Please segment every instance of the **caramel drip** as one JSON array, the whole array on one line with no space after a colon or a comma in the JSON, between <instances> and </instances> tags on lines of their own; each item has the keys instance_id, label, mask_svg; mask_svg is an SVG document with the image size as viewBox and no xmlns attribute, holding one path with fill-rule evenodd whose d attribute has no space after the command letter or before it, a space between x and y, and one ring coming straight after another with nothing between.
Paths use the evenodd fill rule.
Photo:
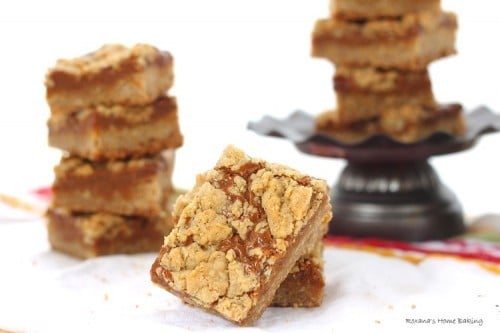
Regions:
<instances>
[{"instance_id":1,"label":"caramel drip","mask_svg":"<svg viewBox=\"0 0 500 333\"><path fill-rule=\"evenodd\" d=\"M275 251L272 246L272 236L269 230L259 233L254 230L250 230L247 234L247 238L245 242L239 235L235 234L230 238L222 241L219 245L218 249L223 252L226 252L231 249L235 251L236 259L241 262L247 265L248 269L254 272L258 272L261 269L259 260L255 256L251 256L249 253L252 249L259 248L262 250L265 257L269 257Z\"/></svg>"},{"instance_id":2,"label":"caramel drip","mask_svg":"<svg viewBox=\"0 0 500 333\"><path fill-rule=\"evenodd\" d=\"M259 163L247 163L235 171L225 167L220 168L220 169L224 175L222 180L216 181L213 185L223 190L232 202L239 200L243 203L247 202L257 210L253 212L247 217L253 222L256 223L260 221L264 218L265 214L260 204L256 199L256 197L251 190L251 181L250 176L262 168L264 166ZM233 179L237 176L243 177L247 183L247 187L244 195L233 194L229 189L235 184Z\"/></svg>"}]
</instances>

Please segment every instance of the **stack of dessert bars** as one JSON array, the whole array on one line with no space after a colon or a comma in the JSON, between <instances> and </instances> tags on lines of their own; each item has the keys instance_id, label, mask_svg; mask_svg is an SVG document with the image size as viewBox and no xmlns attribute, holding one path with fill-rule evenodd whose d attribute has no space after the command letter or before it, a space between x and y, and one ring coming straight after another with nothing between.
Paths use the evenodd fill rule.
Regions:
<instances>
[{"instance_id":1,"label":"stack of dessert bars","mask_svg":"<svg viewBox=\"0 0 500 333\"><path fill-rule=\"evenodd\" d=\"M65 151L61 160L55 168L55 179L53 185L53 198L47 214L49 240L53 248L77 257L86 258L110 254L156 251L161 247L164 237L172 228L169 200L173 190L172 179L175 149L182 145L183 139L178 122L176 98L167 94L173 83L173 59L170 53L161 51L151 45L137 44L131 48L110 43L91 53L77 58L59 60L46 74L46 98L52 112L48 121L49 145Z\"/></svg>"},{"instance_id":2,"label":"stack of dessert bars","mask_svg":"<svg viewBox=\"0 0 500 333\"><path fill-rule=\"evenodd\" d=\"M457 19L453 13L443 11L439 0L402 0L398 1L376 0L331 0L329 18L317 20L313 30L312 43L312 56L325 58L335 64L335 73L333 83L337 101L337 110L323 112L316 118L317 130L328 134L342 141L356 142L377 134L385 135L402 142L412 142L422 139L435 132L440 131L455 135L461 135L465 129L462 107L458 104L439 104L435 101L427 68L432 61L455 53L455 36L457 28Z\"/></svg>"}]
</instances>

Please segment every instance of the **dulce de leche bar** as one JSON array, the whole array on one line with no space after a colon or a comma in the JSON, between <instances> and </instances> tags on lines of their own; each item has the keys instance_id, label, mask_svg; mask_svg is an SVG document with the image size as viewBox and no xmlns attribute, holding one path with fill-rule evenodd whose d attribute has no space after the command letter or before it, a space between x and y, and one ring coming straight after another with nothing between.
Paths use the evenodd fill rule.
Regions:
<instances>
[{"instance_id":1,"label":"dulce de leche bar","mask_svg":"<svg viewBox=\"0 0 500 333\"><path fill-rule=\"evenodd\" d=\"M242 151L229 145L214 168L198 176L195 186L192 190L178 199L173 209L174 228L166 238L163 246L151 269L152 281L179 297L185 302L216 314L239 325L249 325L256 321L271 303L276 291L292 269L296 261L307 252L309 246L322 237L332 216L326 182L299 173L293 169L249 157Z\"/></svg>"},{"instance_id":2,"label":"dulce de leche bar","mask_svg":"<svg viewBox=\"0 0 500 333\"><path fill-rule=\"evenodd\" d=\"M275 295L272 302L272 306L279 307L315 307L320 306L323 300L325 282L323 274L323 243L321 238L315 245L313 250L300 258L295 264L284 281L282 282Z\"/></svg>"},{"instance_id":3,"label":"dulce de leche bar","mask_svg":"<svg viewBox=\"0 0 500 333\"><path fill-rule=\"evenodd\" d=\"M391 17L396 17L408 14L413 12L428 11L436 11L440 9L440 0L330 0L330 12L332 17L340 17L348 19L367 19Z\"/></svg>"},{"instance_id":4,"label":"dulce de leche bar","mask_svg":"<svg viewBox=\"0 0 500 333\"><path fill-rule=\"evenodd\" d=\"M334 77L334 88L336 93L338 121L346 124L364 120L369 120L379 116L384 110L397 108L406 104L411 104L432 107L436 105L427 69L415 71L403 71L370 67L359 67L337 66Z\"/></svg>"},{"instance_id":5,"label":"dulce de leche bar","mask_svg":"<svg viewBox=\"0 0 500 333\"><path fill-rule=\"evenodd\" d=\"M102 213L80 213L72 212L66 209L51 207L46 214L49 241L53 249L82 259L115 254L129 254L147 252L156 252L161 246L165 235L169 233L172 227L170 211L166 210L157 216L153 217L124 216Z\"/></svg>"},{"instance_id":6,"label":"dulce de leche bar","mask_svg":"<svg viewBox=\"0 0 500 333\"><path fill-rule=\"evenodd\" d=\"M164 154L127 160L118 160L102 162L93 162L75 157L63 157L59 165L55 166L55 180L53 186L53 206L67 208L73 211L90 212L99 212L122 215L156 216L162 212L167 205L172 188L171 178L173 167L174 151L168 151Z\"/></svg>"},{"instance_id":7,"label":"dulce de leche bar","mask_svg":"<svg viewBox=\"0 0 500 333\"><path fill-rule=\"evenodd\" d=\"M358 122L349 124L343 124L338 121L338 114L335 110L322 113L316 119L316 132L325 134L346 143L354 143L362 141L371 136L381 134L392 138L398 141L409 143L421 140L437 132L442 132L457 136L461 135L465 132L466 126L462 108L459 104L438 105L434 108L430 108L408 104L399 108L389 109L383 112L380 117L371 120Z\"/></svg>"},{"instance_id":8,"label":"dulce de leche bar","mask_svg":"<svg viewBox=\"0 0 500 333\"><path fill-rule=\"evenodd\" d=\"M124 106L120 105L108 106L103 105L91 106L72 113L60 114L54 114L48 119L49 139L49 145L66 151L73 155L96 161L103 160L124 158L158 153L165 149L172 149L180 147L184 141L179 127L176 97L161 96L152 103L144 106Z\"/></svg>"},{"instance_id":9,"label":"dulce de leche bar","mask_svg":"<svg viewBox=\"0 0 500 333\"><path fill-rule=\"evenodd\" d=\"M61 59L56 62L55 66L48 71L45 82L46 90L46 98L51 110L52 114L66 113L98 104L112 104L135 105L148 104L167 91L173 85L173 59L170 53L146 44L138 44L130 48L117 44L106 44L96 51L74 59Z\"/></svg>"},{"instance_id":10,"label":"dulce de leche bar","mask_svg":"<svg viewBox=\"0 0 500 333\"><path fill-rule=\"evenodd\" d=\"M412 13L396 18L386 18L378 20L362 20L350 21L337 18L320 19L315 23L312 39L312 55L316 57L325 58L337 65L354 66L368 66L414 70L424 68L431 62L445 56L455 53L455 35L457 28L457 19L453 13L440 11L427 11L425 12Z\"/></svg>"}]
</instances>

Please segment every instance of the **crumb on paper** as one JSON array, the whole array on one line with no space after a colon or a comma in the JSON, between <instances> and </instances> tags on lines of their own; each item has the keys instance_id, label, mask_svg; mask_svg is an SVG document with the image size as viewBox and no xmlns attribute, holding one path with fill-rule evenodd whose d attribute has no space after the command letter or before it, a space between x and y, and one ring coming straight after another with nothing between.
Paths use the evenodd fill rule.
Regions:
<instances>
[{"instance_id":1,"label":"crumb on paper","mask_svg":"<svg viewBox=\"0 0 500 333\"><path fill-rule=\"evenodd\" d=\"M411 304L411 308L414 309L416 308L416 305L415 304Z\"/></svg>"},{"instance_id":2,"label":"crumb on paper","mask_svg":"<svg viewBox=\"0 0 500 333\"><path fill-rule=\"evenodd\" d=\"M393 305L391 304L390 304L386 307L389 307L387 308L391 310L394 309Z\"/></svg>"},{"instance_id":3,"label":"crumb on paper","mask_svg":"<svg viewBox=\"0 0 500 333\"><path fill-rule=\"evenodd\" d=\"M109 296L108 293L105 293L104 296L104 301L108 301L109 300Z\"/></svg>"},{"instance_id":4,"label":"crumb on paper","mask_svg":"<svg viewBox=\"0 0 500 333\"><path fill-rule=\"evenodd\" d=\"M0 194L0 202L14 209L21 210L30 213L42 216L45 212L45 208L44 207L29 203L15 197L1 193Z\"/></svg>"},{"instance_id":5,"label":"crumb on paper","mask_svg":"<svg viewBox=\"0 0 500 333\"><path fill-rule=\"evenodd\" d=\"M379 320L375 320L376 325L377 324L381 324L381 321Z\"/></svg>"}]
</instances>

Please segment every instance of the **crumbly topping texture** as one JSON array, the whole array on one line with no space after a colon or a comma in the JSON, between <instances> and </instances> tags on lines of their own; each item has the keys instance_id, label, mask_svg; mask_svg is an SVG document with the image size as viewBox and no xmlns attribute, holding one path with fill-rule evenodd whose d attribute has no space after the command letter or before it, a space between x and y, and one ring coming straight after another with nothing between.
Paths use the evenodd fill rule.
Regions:
<instances>
[{"instance_id":1,"label":"crumbly topping texture","mask_svg":"<svg viewBox=\"0 0 500 333\"><path fill-rule=\"evenodd\" d=\"M145 44L137 44L131 48L125 46L120 44L106 44L95 51L79 57L70 59L59 59L54 67L50 71L60 71L70 73L76 76L86 74L97 73L107 68L117 68L126 60L130 60L138 65L143 67L155 61L160 55L160 51L153 46Z\"/></svg>"},{"instance_id":2,"label":"crumbly topping texture","mask_svg":"<svg viewBox=\"0 0 500 333\"><path fill-rule=\"evenodd\" d=\"M364 20L352 21L332 18L317 20L313 32L313 36L317 38L322 38L370 40L382 40L402 38L406 38L434 31L443 26L454 28L455 30L458 24L456 16L453 12L435 11L425 11L421 12L412 13L396 18L389 18L373 20Z\"/></svg>"},{"instance_id":3,"label":"crumbly topping texture","mask_svg":"<svg viewBox=\"0 0 500 333\"><path fill-rule=\"evenodd\" d=\"M166 281L171 290L190 299L194 303L216 312L229 319L238 322L242 321L257 303L261 289L268 283L276 264L286 253L296 237L318 210L327 195L327 186L324 181L305 176L290 168L249 157L242 151L228 145L214 169L198 176L195 187L188 193L178 198L173 211L174 230L165 238L164 245L159 257L162 272L158 272Z\"/></svg>"},{"instance_id":4,"label":"crumbly topping texture","mask_svg":"<svg viewBox=\"0 0 500 333\"><path fill-rule=\"evenodd\" d=\"M123 160L113 160L102 162L94 162L74 156L67 156L62 158L60 163L54 169L57 178L63 178L68 176L85 177L91 177L98 170L103 170L109 172L110 174L117 173L134 172L146 168L155 168L159 170L166 168L168 165L167 161L160 155L152 157L145 157Z\"/></svg>"},{"instance_id":5,"label":"crumbly topping texture","mask_svg":"<svg viewBox=\"0 0 500 333\"><path fill-rule=\"evenodd\" d=\"M440 4L440 0L396 0L398 1L390 0L330 0L330 13L332 17L339 16L351 19L367 18L396 17L406 13L428 10L438 10L441 8Z\"/></svg>"}]
</instances>

